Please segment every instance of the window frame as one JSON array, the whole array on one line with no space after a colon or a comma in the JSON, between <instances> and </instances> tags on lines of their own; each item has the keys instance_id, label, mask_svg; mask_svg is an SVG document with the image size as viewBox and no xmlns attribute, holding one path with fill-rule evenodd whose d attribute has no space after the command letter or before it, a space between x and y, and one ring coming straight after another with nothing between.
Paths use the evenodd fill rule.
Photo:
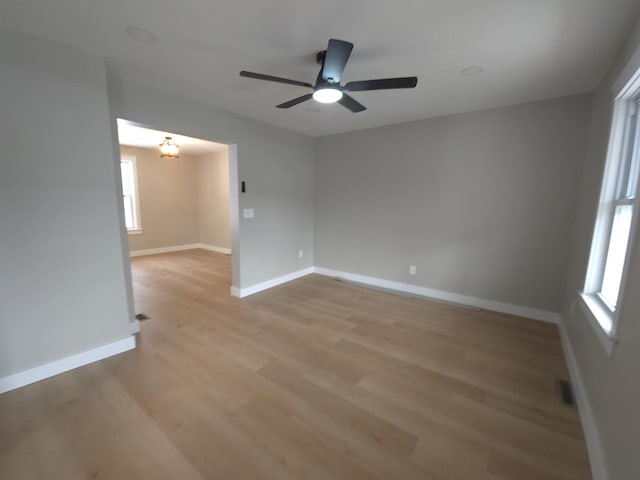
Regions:
<instances>
[{"instance_id":1,"label":"window frame","mask_svg":"<svg viewBox=\"0 0 640 480\"><path fill-rule=\"evenodd\" d=\"M581 305L588 320L608 355L612 355L614 348L619 342L618 335L621 315L624 308L624 300L629 266L637 235L640 200L637 189L633 198L621 198L619 189L623 165L625 161L624 153L628 147L628 134L631 115L635 113L635 129L631 134L635 140L632 155L640 156L640 48L614 84L614 95L613 112L608 147L592 241L584 287L580 293ZM631 222L616 306L612 307L604 298L601 293L616 207L629 204L632 208ZM636 183L640 173L636 170Z\"/></svg>"},{"instance_id":2,"label":"window frame","mask_svg":"<svg viewBox=\"0 0 640 480\"><path fill-rule=\"evenodd\" d=\"M127 228L125 219L125 227L128 234L142 234L143 232L140 211L139 191L137 169L137 160L135 155L125 154L120 154L121 182L121 188L123 199L123 208L125 207L126 197L131 195L132 199L132 207L134 219L134 226L131 228ZM127 162L131 164L132 181L131 184L134 190L132 194L130 195L125 194L124 189L124 180L122 177L122 163L124 163ZM123 221L125 218L124 211L123 212Z\"/></svg>"}]
</instances>

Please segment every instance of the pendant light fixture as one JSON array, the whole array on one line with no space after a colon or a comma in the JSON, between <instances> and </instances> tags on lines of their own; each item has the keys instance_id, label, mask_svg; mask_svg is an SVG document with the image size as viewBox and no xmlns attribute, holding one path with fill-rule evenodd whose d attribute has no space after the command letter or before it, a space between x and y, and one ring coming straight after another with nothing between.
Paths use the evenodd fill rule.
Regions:
<instances>
[{"instance_id":1,"label":"pendant light fixture","mask_svg":"<svg viewBox=\"0 0 640 480\"><path fill-rule=\"evenodd\" d=\"M165 137L165 140L159 145L160 149L160 158L179 158L179 146L173 142L172 137Z\"/></svg>"}]
</instances>

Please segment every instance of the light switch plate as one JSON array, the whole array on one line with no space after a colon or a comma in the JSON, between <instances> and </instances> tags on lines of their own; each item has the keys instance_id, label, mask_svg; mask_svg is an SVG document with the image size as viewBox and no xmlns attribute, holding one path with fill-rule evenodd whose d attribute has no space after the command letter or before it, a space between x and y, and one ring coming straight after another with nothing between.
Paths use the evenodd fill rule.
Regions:
<instances>
[{"instance_id":1,"label":"light switch plate","mask_svg":"<svg viewBox=\"0 0 640 480\"><path fill-rule=\"evenodd\" d=\"M247 219L248 218L254 218L254 209L250 208L247 208L243 209L243 218Z\"/></svg>"}]
</instances>

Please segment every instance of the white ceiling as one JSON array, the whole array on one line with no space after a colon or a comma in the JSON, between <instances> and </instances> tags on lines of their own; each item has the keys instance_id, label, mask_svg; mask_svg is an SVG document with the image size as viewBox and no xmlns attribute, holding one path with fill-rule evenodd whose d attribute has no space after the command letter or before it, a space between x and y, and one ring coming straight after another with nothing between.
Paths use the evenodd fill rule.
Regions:
<instances>
[{"instance_id":1,"label":"white ceiling","mask_svg":"<svg viewBox=\"0 0 640 480\"><path fill-rule=\"evenodd\" d=\"M107 58L108 68L118 75L311 136L315 136L585 92L594 90L640 10L639 0L275 0L266 1L136 0L83 1L70 0L1 0L0 24L68 44ZM238 77L239 71L244 69L313 83L318 70L314 53L325 48L329 37L346 40L356 44L342 81L414 75L420 78L416 90L356 92L352 95L369 109L356 115L337 105L323 105L310 101L288 110L275 109L275 105L308 92L303 88ZM139 42L125 34L126 26L136 26L155 33L155 41ZM464 68L473 65L483 66L482 74L468 77L458 74Z\"/></svg>"},{"instance_id":2,"label":"white ceiling","mask_svg":"<svg viewBox=\"0 0 640 480\"><path fill-rule=\"evenodd\" d=\"M169 132L161 131L143 127L119 118L117 121L118 129L118 136L120 145L124 145L142 148L150 148L159 149L159 145L168 135L179 147L180 155L200 155L222 151L226 151L227 145L212 142Z\"/></svg>"}]
</instances>

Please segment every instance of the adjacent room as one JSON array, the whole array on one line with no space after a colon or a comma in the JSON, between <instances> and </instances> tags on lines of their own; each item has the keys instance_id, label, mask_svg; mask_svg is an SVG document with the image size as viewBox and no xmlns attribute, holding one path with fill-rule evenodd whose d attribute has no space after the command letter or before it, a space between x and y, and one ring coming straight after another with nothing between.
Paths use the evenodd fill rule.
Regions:
<instances>
[{"instance_id":1,"label":"adjacent room","mask_svg":"<svg viewBox=\"0 0 640 480\"><path fill-rule=\"evenodd\" d=\"M640 471L640 382L640 296L640 199L640 4L635 0L452 1L344 2L184 2L159 6L145 0L80 4L69 0L5 0L0 12L0 479L231 479L636 480Z\"/></svg>"},{"instance_id":2,"label":"adjacent room","mask_svg":"<svg viewBox=\"0 0 640 480\"><path fill-rule=\"evenodd\" d=\"M228 149L226 145L138 126L118 118L118 133L121 161L121 177L123 181L124 208L130 255L136 256L199 248L231 255ZM163 150L167 144L171 147L170 151Z\"/></svg>"}]
</instances>

